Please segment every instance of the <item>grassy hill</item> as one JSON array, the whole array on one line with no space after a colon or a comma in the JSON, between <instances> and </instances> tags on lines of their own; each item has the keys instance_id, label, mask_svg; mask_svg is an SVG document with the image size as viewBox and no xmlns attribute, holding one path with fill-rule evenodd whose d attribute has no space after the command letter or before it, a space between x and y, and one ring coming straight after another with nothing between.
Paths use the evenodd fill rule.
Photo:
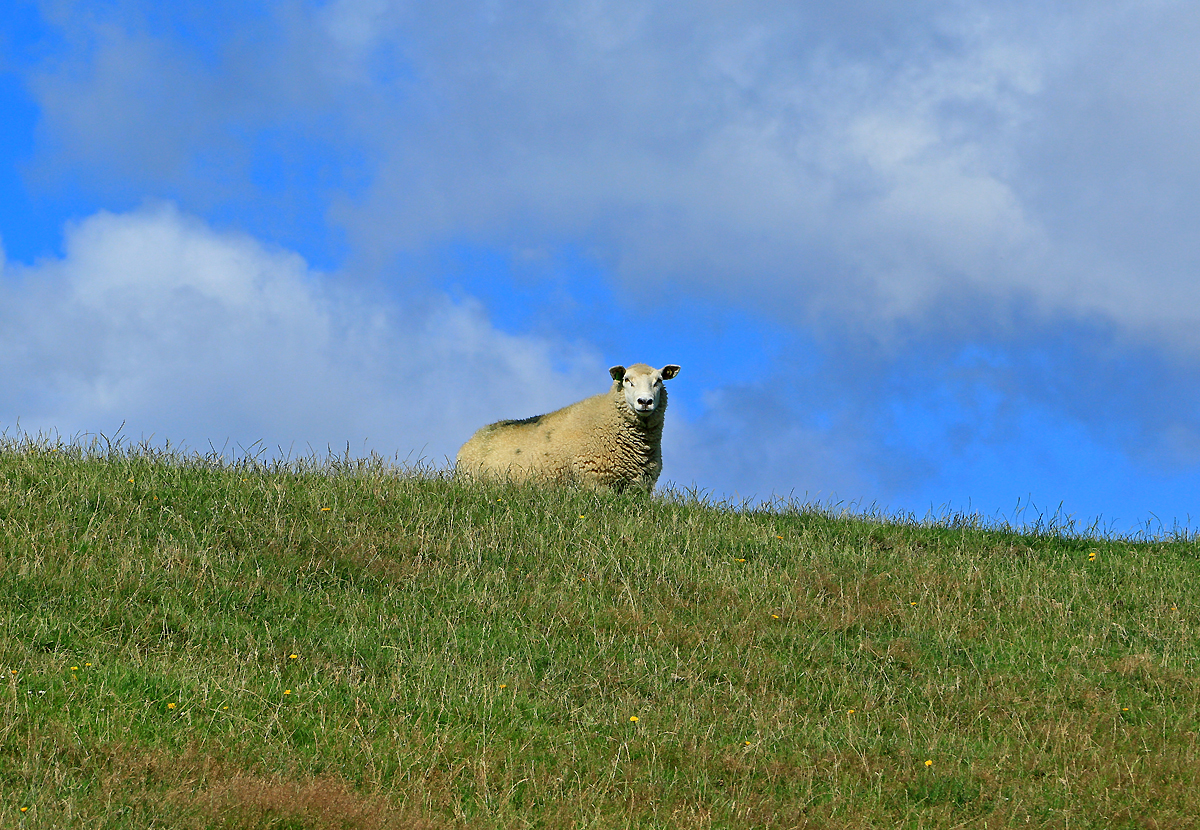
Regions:
<instances>
[{"instance_id":1,"label":"grassy hill","mask_svg":"<svg viewBox=\"0 0 1200 830\"><path fill-rule=\"evenodd\" d=\"M738 511L679 495L642 496L458 482L439 474L402 473L381 464L233 465L140 449L84 452L77 447L10 439L0 450L0 822L4 828L814 827L1187 826L1200 817L1200 550L1194 540L1133 541L983 529L970 521L930 524L871 521L813 510Z\"/></svg>"}]
</instances>

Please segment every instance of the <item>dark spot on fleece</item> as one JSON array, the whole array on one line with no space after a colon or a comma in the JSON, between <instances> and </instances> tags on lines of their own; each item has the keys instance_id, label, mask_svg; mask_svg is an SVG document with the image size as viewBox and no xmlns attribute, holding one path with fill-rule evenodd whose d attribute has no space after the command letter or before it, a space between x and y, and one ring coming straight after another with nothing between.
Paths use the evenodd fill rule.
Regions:
<instances>
[{"instance_id":1,"label":"dark spot on fleece","mask_svg":"<svg viewBox=\"0 0 1200 830\"><path fill-rule=\"evenodd\" d=\"M532 425L538 424L544 416L543 415L539 415L523 419L515 420L503 420L498 422L495 426L502 427Z\"/></svg>"}]
</instances>

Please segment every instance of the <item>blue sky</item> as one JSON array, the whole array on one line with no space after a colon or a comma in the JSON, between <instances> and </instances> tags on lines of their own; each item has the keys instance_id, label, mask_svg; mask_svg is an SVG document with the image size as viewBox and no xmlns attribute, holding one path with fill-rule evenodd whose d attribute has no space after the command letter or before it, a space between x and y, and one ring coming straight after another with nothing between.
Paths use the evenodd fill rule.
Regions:
<instances>
[{"instance_id":1,"label":"blue sky","mask_svg":"<svg viewBox=\"0 0 1200 830\"><path fill-rule=\"evenodd\" d=\"M1009 520L1056 512L1121 533L1190 523L1200 490L1200 234L1195 232L1200 205L1200 8L1185 2L849 2L845 3L449 2L434 5L371 0L272 3L19 0L0 9L0 429L150 438L200 449L262 447L294 454L331 447L444 463L477 426L501 418L530 416L603 390L612 363L678 363L666 433L664 480L732 500L789 497L925 515L966 510Z\"/></svg>"}]
</instances>

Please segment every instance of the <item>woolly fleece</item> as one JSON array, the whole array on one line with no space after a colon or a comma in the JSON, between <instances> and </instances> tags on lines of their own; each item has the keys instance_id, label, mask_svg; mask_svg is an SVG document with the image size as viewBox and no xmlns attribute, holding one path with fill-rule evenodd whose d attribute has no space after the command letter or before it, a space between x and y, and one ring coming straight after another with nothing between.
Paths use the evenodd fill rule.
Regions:
<instances>
[{"instance_id":1,"label":"woolly fleece","mask_svg":"<svg viewBox=\"0 0 1200 830\"><path fill-rule=\"evenodd\" d=\"M481 428L457 453L457 469L465 474L509 476L514 480L575 481L588 486L607 486L619 490L631 486L652 490L662 471L661 437L668 394L660 382L657 386L657 403L649 416L641 417L632 407L624 390L624 379L658 375L663 381L676 376L680 367L670 364L659 371L645 364L635 364L627 369L618 365L609 370L614 380L610 390L550 413L521 420L503 420Z\"/></svg>"}]
</instances>

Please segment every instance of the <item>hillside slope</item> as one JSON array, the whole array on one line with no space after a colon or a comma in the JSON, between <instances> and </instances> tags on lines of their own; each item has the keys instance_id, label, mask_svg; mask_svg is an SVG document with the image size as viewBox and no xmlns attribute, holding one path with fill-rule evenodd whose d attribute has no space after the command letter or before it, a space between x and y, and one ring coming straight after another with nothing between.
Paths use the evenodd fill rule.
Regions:
<instances>
[{"instance_id":1,"label":"hillside slope","mask_svg":"<svg viewBox=\"0 0 1200 830\"><path fill-rule=\"evenodd\" d=\"M12 440L0 452L0 762L0 827L770 827L1133 826L1184 826L1200 815L1200 613L1200 561L1194 540L1136 542L986 530L970 522L890 523L808 510L738 511L680 495L625 496L568 489L464 484L435 473L401 472L380 464L232 465L141 449L86 454L76 447Z\"/></svg>"}]
</instances>

